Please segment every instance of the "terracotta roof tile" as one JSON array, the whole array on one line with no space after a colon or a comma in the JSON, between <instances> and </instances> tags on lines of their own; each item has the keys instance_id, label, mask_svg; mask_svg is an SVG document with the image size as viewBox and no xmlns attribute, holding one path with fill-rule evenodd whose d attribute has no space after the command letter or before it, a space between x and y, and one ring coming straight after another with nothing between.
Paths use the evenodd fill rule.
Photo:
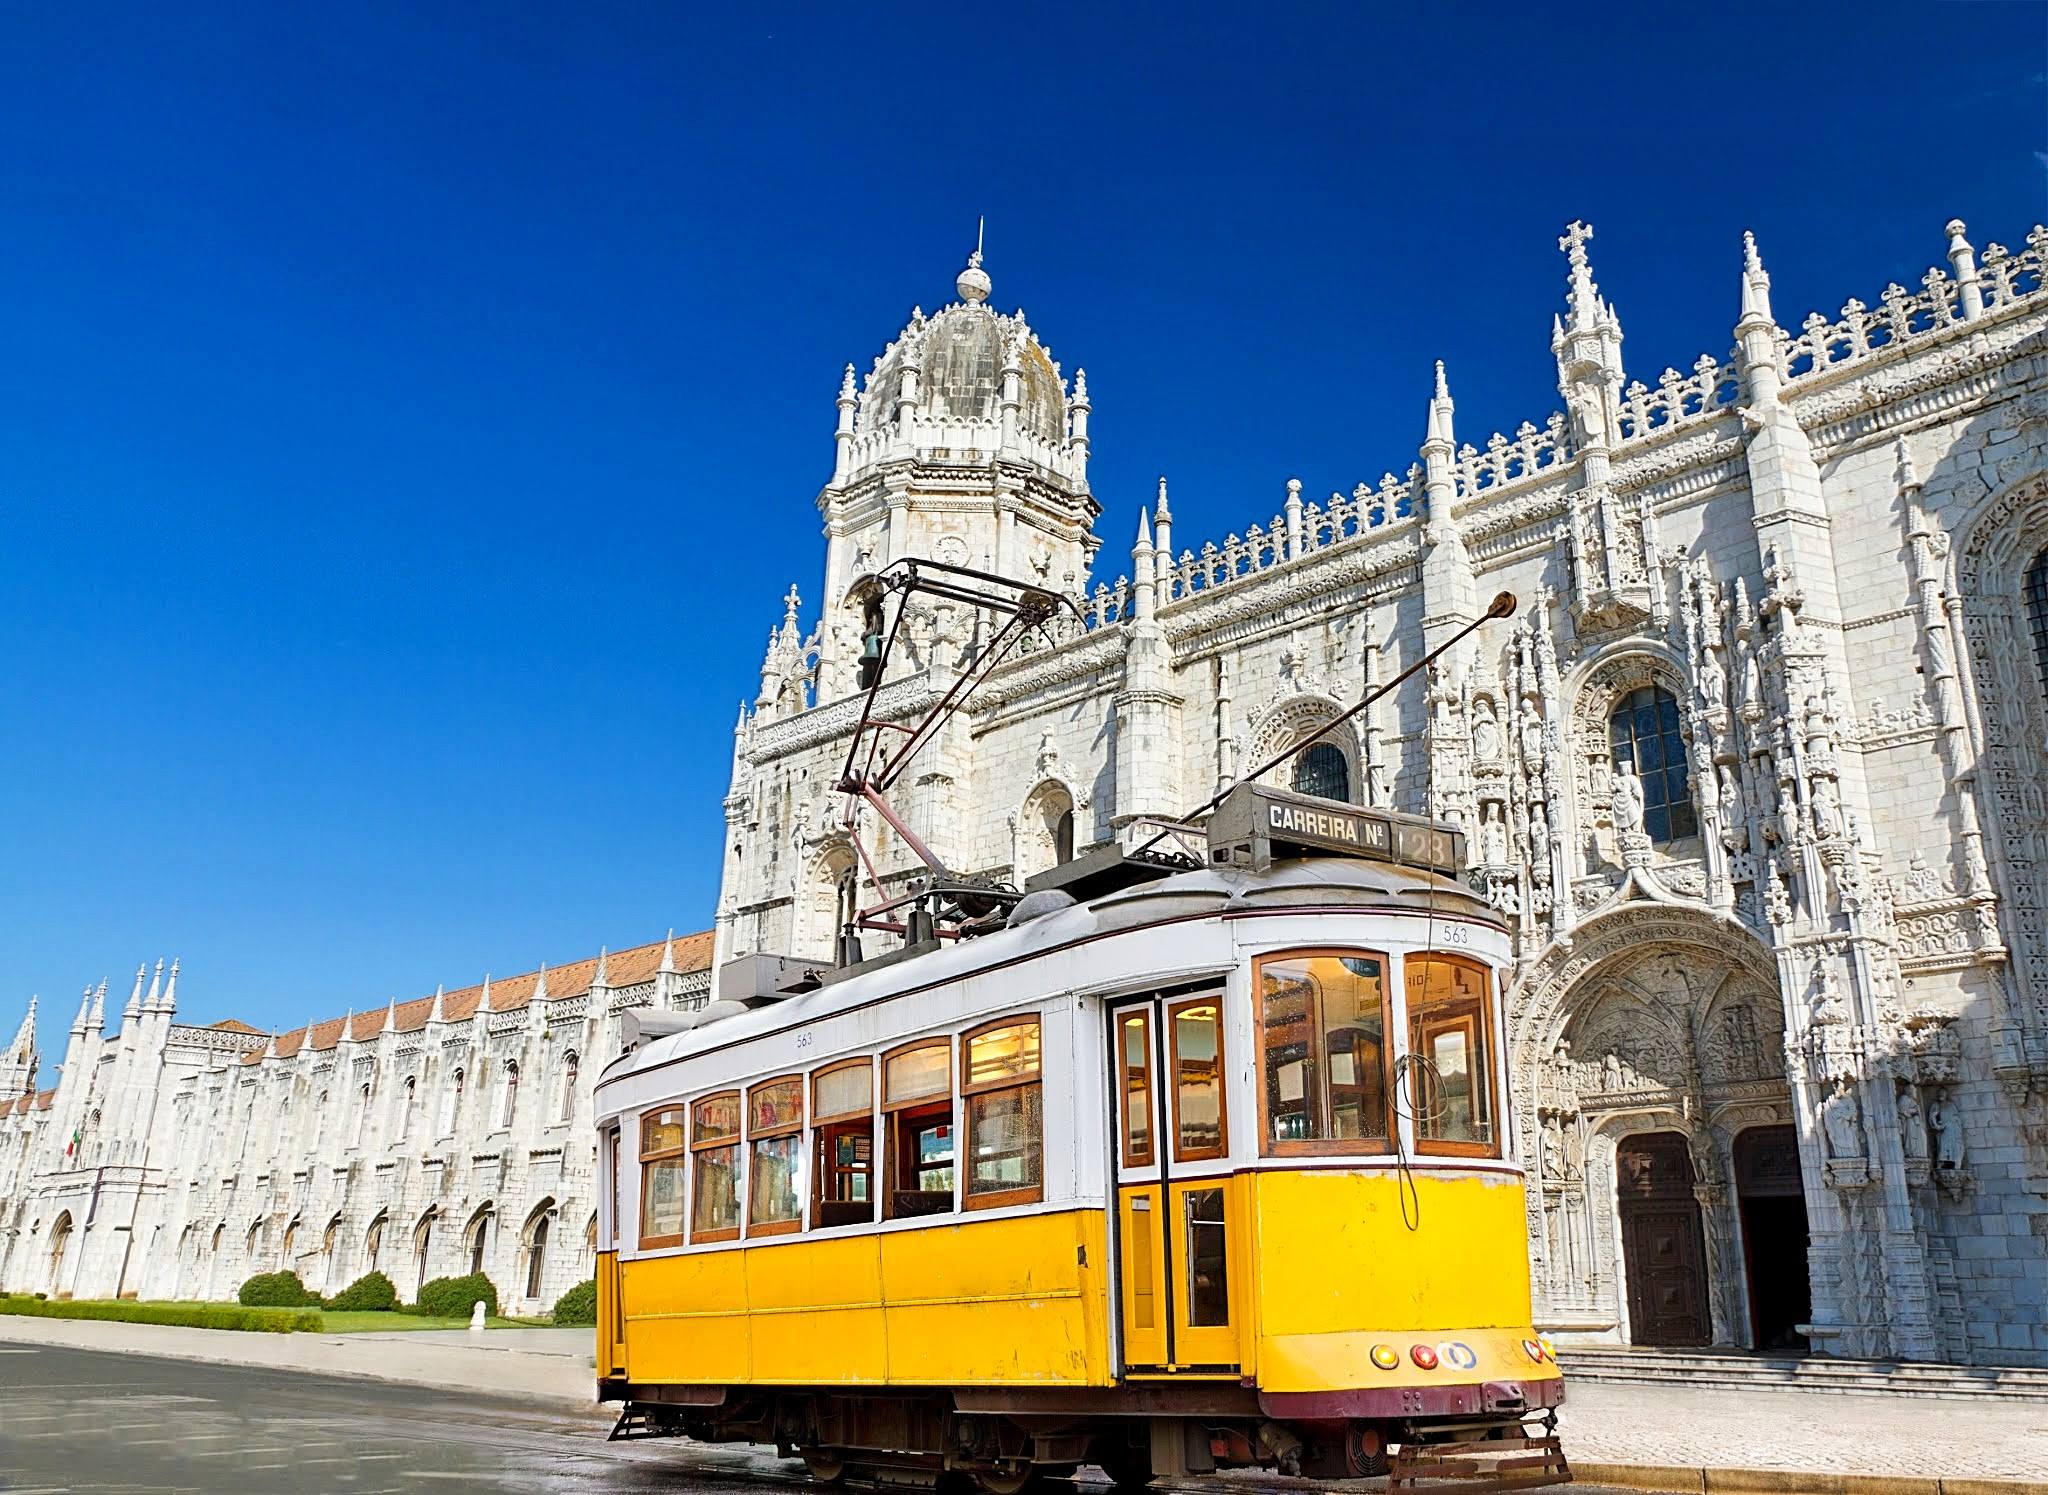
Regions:
<instances>
[{"instance_id":1,"label":"terracotta roof tile","mask_svg":"<svg viewBox=\"0 0 2048 1495\"><path fill-rule=\"evenodd\" d=\"M212 1030L225 1031L246 1034L257 1033L263 1031L234 1019L227 1019L206 1026Z\"/></svg>"},{"instance_id":2,"label":"terracotta roof tile","mask_svg":"<svg viewBox=\"0 0 2048 1495\"><path fill-rule=\"evenodd\" d=\"M666 940L609 953L606 957L607 983L616 988L650 980L661 967ZM344 1019L329 1019L275 1037L279 1057L291 1057L308 1045L316 1053L339 1044ZM546 968L547 996L555 1000L587 993L597 971L596 957ZM490 981L490 1012L508 1012L528 1007L538 986L540 973L536 971ZM709 969L715 936L711 930L674 938L675 970L687 974ZM442 993L443 1014L446 1021L457 1022L474 1018L485 992L480 984ZM402 1033L426 1027L436 999L430 996L397 1003L395 1028ZM384 1027L389 1007L382 1005L356 1012L348 1022L354 1040L372 1040ZM241 1056L241 1063L258 1063L269 1050L255 1049ZM243 1032L261 1031L230 1021L213 1025Z\"/></svg>"}]
</instances>

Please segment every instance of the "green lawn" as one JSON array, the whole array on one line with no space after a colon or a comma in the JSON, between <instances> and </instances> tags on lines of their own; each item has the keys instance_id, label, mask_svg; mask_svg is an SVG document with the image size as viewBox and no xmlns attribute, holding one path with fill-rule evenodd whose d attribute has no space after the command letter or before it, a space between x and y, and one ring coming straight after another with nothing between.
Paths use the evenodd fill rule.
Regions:
<instances>
[{"instance_id":1,"label":"green lawn","mask_svg":"<svg viewBox=\"0 0 2048 1495\"><path fill-rule=\"evenodd\" d=\"M103 1302L90 1300L56 1302L0 1295L0 1312L55 1318L99 1319L245 1331L342 1333L373 1332L454 1331L468 1328L468 1318L427 1318L399 1312L343 1312L315 1309L246 1308L230 1304L148 1301ZM490 1317L486 1324L494 1330L543 1326L542 1320Z\"/></svg>"}]
</instances>

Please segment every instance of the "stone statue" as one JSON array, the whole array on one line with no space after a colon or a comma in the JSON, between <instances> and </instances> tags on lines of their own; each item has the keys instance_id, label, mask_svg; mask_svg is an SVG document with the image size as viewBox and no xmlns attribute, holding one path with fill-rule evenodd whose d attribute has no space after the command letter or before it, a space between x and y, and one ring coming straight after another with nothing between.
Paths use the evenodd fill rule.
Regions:
<instances>
[{"instance_id":1,"label":"stone statue","mask_svg":"<svg viewBox=\"0 0 2048 1495\"><path fill-rule=\"evenodd\" d=\"M1837 815L1837 798L1832 779L1825 776L1816 776L1812 781L1812 808L1816 837L1825 840L1831 838L1837 833L1840 824Z\"/></svg>"},{"instance_id":2,"label":"stone statue","mask_svg":"<svg viewBox=\"0 0 2048 1495\"><path fill-rule=\"evenodd\" d=\"M1472 730L1472 751L1476 762L1486 764L1499 761L1502 750L1502 737L1493 705L1489 700L1482 698L1474 705L1474 722Z\"/></svg>"},{"instance_id":3,"label":"stone statue","mask_svg":"<svg viewBox=\"0 0 2048 1495\"><path fill-rule=\"evenodd\" d=\"M1954 1112L1952 1102L1944 1098L1931 1103L1928 1113L1928 1123L1933 1136L1933 1149L1935 1166L1937 1173L1958 1174L1964 1166L1965 1148L1962 1120Z\"/></svg>"},{"instance_id":4,"label":"stone statue","mask_svg":"<svg viewBox=\"0 0 2048 1495\"><path fill-rule=\"evenodd\" d=\"M1631 832L1642 829L1644 814L1644 796L1642 786L1630 762L1618 758L1614 764L1612 780L1612 812L1615 829L1619 832Z\"/></svg>"},{"instance_id":5,"label":"stone statue","mask_svg":"<svg viewBox=\"0 0 2048 1495\"><path fill-rule=\"evenodd\" d=\"M1859 1105L1847 1077L1837 1077L1831 1092L1821 1103L1821 1119L1830 1157L1839 1161L1861 1161L1865 1155Z\"/></svg>"},{"instance_id":6,"label":"stone statue","mask_svg":"<svg viewBox=\"0 0 2048 1495\"><path fill-rule=\"evenodd\" d=\"M1565 1161L1563 1133L1557 1117L1553 1114L1545 1118L1543 1125L1541 1158L1543 1175L1547 1178L1562 1180L1565 1176Z\"/></svg>"},{"instance_id":7,"label":"stone statue","mask_svg":"<svg viewBox=\"0 0 2048 1495\"><path fill-rule=\"evenodd\" d=\"M1490 801L1486 807L1485 818L1481 827L1481 859L1485 864L1497 866L1506 864L1508 855L1505 825L1501 818L1499 803Z\"/></svg>"},{"instance_id":8,"label":"stone statue","mask_svg":"<svg viewBox=\"0 0 2048 1495\"><path fill-rule=\"evenodd\" d=\"M1931 901L1942 896L1945 890L1922 852L1916 850L1910 856L1905 880L1910 897L1916 901Z\"/></svg>"},{"instance_id":9,"label":"stone statue","mask_svg":"<svg viewBox=\"0 0 2048 1495\"><path fill-rule=\"evenodd\" d=\"M1824 960L1816 960L1812 970L1812 996L1810 1004L1811 1021L1817 1025L1832 1025L1847 1022L1848 1009L1833 975Z\"/></svg>"},{"instance_id":10,"label":"stone statue","mask_svg":"<svg viewBox=\"0 0 2048 1495\"><path fill-rule=\"evenodd\" d=\"M1731 766L1723 764L1718 767L1718 784L1717 793L1721 818L1720 837L1725 848L1731 851L1742 849L1747 843L1746 809L1741 791Z\"/></svg>"},{"instance_id":11,"label":"stone statue","mask_svg":"<svg viewBox=\"0 0 2048 1495\"><path fill-rule=\"evenodd\" d=\"M1698 678L1698 689L1708 709L1719 709L1724 707L1727 682L1726 672L1719 659L1717 649L1710 645L1701 650Z\"/></svg>"},{"instance_id":12,"label":"stone statue","mask_svg":"<svg viewBox=\"0 0 2048 1495\"><path fill-rule=\"evenodd\" d=\"M1907 1086L1898 1091L1897 1110L1903 1155L1910 1161L1926 1161L1929 1152L1928 1133L1920 1106L1911 1087Z\"/></svg>"},{"instance_id":13,"label":"stone statue","mask_svg":"<svg viewBox=\"0 0 2048 1495\"><path fill-rule=\"evenodd\" d=\"M1602 1059L1602 1089L1609 1093L1617 1093L1623 1090L1622 1067L1618 1056L1610 1051Z\"/></svg>"},{"instance_id":14,"label":"stone statue","mask_svg":"<svg viewBox=\"0 0 2048 1495\"><path fill-rule=\"evenodd\" d=\"M1543 755L1542 726L1535 704L1526 698L1521 705L1520 720L1521 747L1525 770L1533 776L1540 774L1543 768Z\"/></svg>"}]
</instances>

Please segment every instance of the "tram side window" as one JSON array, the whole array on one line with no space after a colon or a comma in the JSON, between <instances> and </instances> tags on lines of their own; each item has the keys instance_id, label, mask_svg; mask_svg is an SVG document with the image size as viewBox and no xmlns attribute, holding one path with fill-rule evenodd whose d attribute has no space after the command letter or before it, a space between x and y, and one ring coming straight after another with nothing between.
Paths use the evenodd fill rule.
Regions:
<instances>
[{"instance_id":1,"label":"tram side window","mask_svg":"<svg viewBox=\"0 0 2048 1495\"><path fill-rule=\"evenodd\" d=\"M870 1222L874 1219L873 1166L873 1063L867 1057L818 1072L813 1078L812 1128L815 1181L813 1227L827 1227Z\"/></svg>"},{"instance_id":2,"label":"tram side window","mask_svg":"<svg viewBox=\"0 0 2048 1495\"><path fill-rule=\"evenodd\" d=\"M1037 1201L1043 1193L1043 1133L1040 1020L1034 1017L1004 1020L966 1035L963 1044L962 1092L967 1136L966 1208L983 1208Z\"/></svg>"},{"instance_id":3,"label":"tram side window","mask_svg":"<svg viewBox=\"0 0 2048 1495\"><path fill-rule=\"evenodd\" d=\"M679 1105L645 1113L640 1121L640 1146L642 1206L640 1245L643 1249L680 1245L682 1241L685 1192L684 1108ZM616 1212L617 1188L615 1171L612 1186Z\"/></svg>"},{"instance_id":4,"label":"tram side window","mask_svg":"<svg viewBox=\"0 0 2048 1495\"><path fill-rule=\"evenodd\" d=\"M1388 997L1385 956L1369 951L1320 951L1273 954L1258 960L1254 983L1259 993L1265 1128L1264 1150L1267 1154L1374 1152L1385 1150L1389 1135Z\"/></svg>"},{"instance_id":5,"label":"tram side window","mask_svg":"<svg viewBox=\"0 0 2048 1495\"><path fill-rule=\"evenodd\" d=\"M1404 962L1409 1052L1419 1060L1411 1070L1410 1102L1416 1111L1417 1151L1495 1156L1499 1146L1492 1102L1490 1024L1490 979L1484 966L1454 956L1409 955Z\"/></svg>"},{"instance_id":6,"label":"tram side window","mask_svg":"<svg viewBox=\"0 0 2048 1495\"><path fill-rule=\"evenodd\" d=\"M748 1142L749 1164L747 1235L758 1236L791 1232L801 1228L802 1078L793 1076L753 1086L748 1093Z\"/></svg>"},{"instance_id":7,"label":"tram side window","mask_svg":"<svg viewBox=\"0 0 2048 1495\"><path fill-rule=\"evenodd\" d=\"M1150 1072L1151 1056L1150 1022L1148 1014L1142 1011L1127 1014L1120 1020L1121 1082L1123 1097L1123 1164L1132 1167L1148 1166L1153 1160Z\"/></svg>"},{"instance_id":8,"label":"tram side window","mask_svg":"<svg viewBox=\"0 0 2048 1495\"><path fill-rule=\"evenodd\" d=\"M692 1204L690 1237L693 1242L734 1240L739 1234L738 1180L740 1145L740 1096L736 1090L700 1099L693 1107L691 1140L692 1160Z\"/></svg>"},{"instance_id":9,"label":"tram side window","mask_svg":"<svg viewBox=\"0 0 2048 1495\"><path fill-rule=\"evenodd\" d=\"M1220 1157L1226 1152L1221 1045L1220 1006L1214 996L1176 1004L1169 1009L1169 1030L1173 1067L1174 1157L1181 1162Z\"/></svg>"},{"instance_id":10,"label":"tram side window","mask_svg":"<svg viewBox=\"0 0 2048 1495\"><path fill-rule=\"evenodd\" d=\"M909 1046L884 1056L884 1108L887 1113L887 1145L886 1218L902 1218L948 1212L953 1208L954 1158L951 1081L952 1056L950 1039L939 1039Z\"/></svg>"}]
</instances>

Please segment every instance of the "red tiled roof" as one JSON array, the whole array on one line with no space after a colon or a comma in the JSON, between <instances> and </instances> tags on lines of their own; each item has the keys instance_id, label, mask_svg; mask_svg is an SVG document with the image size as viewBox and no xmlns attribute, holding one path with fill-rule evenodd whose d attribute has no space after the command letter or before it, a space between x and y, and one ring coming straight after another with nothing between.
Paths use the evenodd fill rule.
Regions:
<instances>
[{"instance_id":1,"label":"red tiled roof","mask_svg":"<svg viewBox=\"0 0 2048 1495\"><path fill-rule=\"evenodd\" d=\"M234 1019L227 1019L206 1026L211 1029L246 1034L257 1033L263 1031Z\"/></svg>"},{"instance_id":2,"label":"red tiled roof","mask_svg":"<svg viewBox=\"0 0 2048 1495\"><path fill-rule=\"evenodd\" d=\"M281 1057L293 1056L309 1044L315 1053L338 1045L345 1020L353 1040L371 1040L383 1029L390 1008L380 1005L354 1013L351 1019L329 1019L276 1036L275 1047ZM650 980L661 967L666 940L609 953L605 958L607 984L616 988ZM587 993L596 974L598 961L594 957L546 969L547 996L556 999ZM532 1002L541 974L535 971L489 982L490 1012L522 1010ZM709 969L713 950L713 931L705 931L674 938L674 969L685 974ZM483 1000L484 986L480 984L442 994L443 1016L449 1022L473 1018ZM436 999L429 996L397 1003L393 1020L396 1031L407 1032L425 1029ZM258 1063L269 1050L253 1049L241 1057L244 1063ZM230 1021L213 1026L247 1032L258 1031Z\"/></svg>"}]
</instances>

